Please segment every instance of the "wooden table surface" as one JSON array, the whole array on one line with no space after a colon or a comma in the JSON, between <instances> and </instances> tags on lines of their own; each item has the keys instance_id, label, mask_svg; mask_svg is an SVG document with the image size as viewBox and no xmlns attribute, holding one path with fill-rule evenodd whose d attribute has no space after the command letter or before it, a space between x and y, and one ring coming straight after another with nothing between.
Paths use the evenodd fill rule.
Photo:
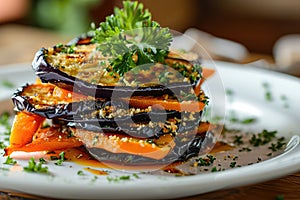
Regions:
<instances>
[{"instance_id":1,"label":"wooden table surface","mask_svg":"<svg viewBox=\"0 0 300 200\"><path fill-rule=\"evenodd\" d=\"M27 62L28 63L32 61L34 53L40 48L54 45L58 43L66 43L73 37L61 35L51 32L34 28L20 26L18 25L2 25L0 28L0 66L8 64ZM182 200L210 199L217 200L221 199L224 200L231 200L236 199L251 200L253 199L258 200L262 199L267 200L286 199L296 199L300 200L300 172L298 173L291 174L284 177L256 184L228 189L225 189L199 195L190 197L182 198ZM40 198L17 193L10 191L3 191L0 195L0 199L9 199L9 197L13 199L34 198L36 199ZM253 56L249 57L248 62L261 57L258 54ZM267 59L271 59L268 55ZM263 58L266 58L264 55Z\"/></svg>"}]
</instances>

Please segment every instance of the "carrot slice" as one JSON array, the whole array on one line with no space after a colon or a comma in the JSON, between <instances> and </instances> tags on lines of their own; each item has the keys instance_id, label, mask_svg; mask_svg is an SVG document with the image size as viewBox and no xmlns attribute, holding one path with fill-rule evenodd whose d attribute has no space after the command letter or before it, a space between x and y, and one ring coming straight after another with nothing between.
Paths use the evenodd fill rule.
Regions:
<instances>
[{"instance_id":1,"label":"carrot slice","mask_svg":"<svg viewBox=\"0 0 300 200\"><path fill-rule=\"evenodd\" d=\"M100 133L78 129L74 133L76 137L85 143L86 147L91 148L99 148L114 153L126 153L134 155L137 155L154 159L161 159L168 155L168 154L172 149L175 145L172 136L168 135L161 136L160 138L154 141L154 143L150 143L145 139L140 139L123 135L117 135Z\"/></svg>"},{"instance_id":2,"label":"carrot slice","mask_svg":"<svg viewBox=\"0 0 300 200\"><path fill-rule=\"evenodd\" d=\"M204 78L203 82L206 78L207 79L212 76L215 72L215 70L210 68L204 68L203 66L202 71L202 77Z\"/></svg>"},{"instance_id":3,"label":"carrot slice","mask_svg":"<svg viewBox=\"0 0 300 200\"><path fill-rule=\"evenodd\" d=\"M159 97L144 97L134 96L130 98L129 104L134 107L142 108L146 108L150 106L156 106L154 105L160 106L167 110L185 111L192 112L199 112L203 110L205 106L205 103L197 101L185 101L179 102L176 100L170 100L172 99L165 100ZM201 85L206 79L210 77L215 73L214 69L207 68L203 68L202 75L203 77L194 88L195 95L197 96L200 94L201 90Z\"/></svg>"},{"instance_id":4,"label":"carrot slice","mask_svg":"<svg viewBox=\"0 0 300 200\"><path fill-rule=\"evenodd\" d=\"M80 101L84 100L88 98L89 97L81 94L75 93L72 91L68 91L70 90L63 89L59 87L55 86L52 93L52 96L60 99L61 100L68 102Z\"/></svg>"},{"instance_id":5,"label":"carrot slice","mask_svg":"<svg viewBox=\"0 0 300 200\"><path fill-rule=\"evenodd\" d=\"M214 69L206 68L203 67L202 70L202 78L197 84L194 89L195 94L198 95L199 95L201 90L201 86L205 80L212 76L215 72L215 70Z\"/></svg>"},{"instance_id":6,"label":"carrot slice","mask_svg":"<svg viewBox=\"0 0 300 200\"><path fill-rule=\"evenodd\" d=\"M82 146L83 145L81 141L75 137L71 137L67 134L62 132L60 127L50 127L46 128L42 128L37 131L35 135L34 133L33 139L31 142L26 144L22 146L10 146L6 148L5 149L5 155L10 155L12 152L17 151L31 152L40 151L53 151L62 149L66 149L76 147Z\"/></svg>"},{"instance_id":7,"label":"carrot slice","mask_svg":"<svg viewBox=\"0 0 300 200\"><path fill-rule=\"evenodd\" d=\"M205 103L197 101L184 101L180 102L176 100L171 99L165 100L159 97L146 97L134 96L130 98L129 103L131 106L141 108L148 108L149 106L158 107L156 108L162 107L167 110L185 111L192 112L199 112L204 109L205 105Z\"/></svg>"},{"instance_id":8,"label":"carrot slice","mask_svg":"<svg viewBox=\"0 0 300 200\"><path fill-rule=\"evenodd\" d=\"M41 125L45 118L38 115L33 114L25 112L20 112L15 116L11 131L10 140L10 146L15 147L19 147L27 144L31 142L33 136Z\"/></svg>"}]
</instances>

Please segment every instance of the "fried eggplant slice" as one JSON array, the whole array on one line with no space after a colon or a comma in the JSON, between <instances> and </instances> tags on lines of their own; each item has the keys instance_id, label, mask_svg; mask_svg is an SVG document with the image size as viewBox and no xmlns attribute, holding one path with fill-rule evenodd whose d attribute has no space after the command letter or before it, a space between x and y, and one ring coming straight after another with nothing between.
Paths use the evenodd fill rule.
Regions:
<instances>
[{"instance_id":1,"label":"fried eggplant slice","mask_svg":"<svg viewBox=\"0 0 300 200\"><path fill-rule=\"evenodd\" d=\"M171 95L178 94L182 91L189 92L201 81L202 68L199 64L195 64L187 60L175 58L169 58L163 63L154 63L149 65L144 68L138 68L130 71L121 77L118 73L114 72L108 62L108 58L104 56L100 52L96 50L96 45L88 42L88 38L81 38L71 45L57 45L49 49L42 48L37 52L33 61L32 66L37 76L45 83L49 82L57 85L63 88L87 95L105 98L109 98L113 95L121 96L131 94L137 96L161 96L165 94ZM136 71L139 71L137 76Z\"/></svg>"},{"instance_id":2,"label":"fried eggplant slice","mask_svg":"<svg viewBox=\"0 0 300 200\"><path fill-rule=\"evenodd\" d=\"M165 116L170 117L178 117L181 115L179 111L181 108L181 104L177 101L173 99L167 99L147 98L148 106L145 102L141 101L137 97L133 99L133 103L125 99L108 100L101 98L94 99L96 98L86 96L66 90L60 88L52 84L27 84L17 90L12 97L13 102L17 109L20 111L26 110L28 112L40 115L49 119L56 118L62 118L67 120L78 119L78 120L90 118L106 119L107 121L115 119L121 121L132 120L135 122L145 122L157 119L161 119ZM170 105L177 105L172 107L157 106L161 102ZM143 102L143 106L139 103Z\"/></svg>"},{"instance_id":3,"label":"fried eggplant slice","mask_svg":"<svg viewBox=\"0 0 300 200\"><path fill-rule=\"evenodd\" d=\"M204 122L199 125L198 131L194 132L190 135L188 131L185 135L175 136L165 135L169 142L164 142L164 138L153 140L145 139L147 140L142 140L135 138L131 139L131 138L113 134L112 136L104 136L103 133L81 130L77 129L74 133L85 145L88 151L92 156L100 161L105 162L120 163L124 165L137 165L144 164L142 165L165 164L181 161L185 161L192 157L199 155L203 149L203 146L210 142L210 138L213 138L215 128L208 123ZM139 152L128 147L125 151L116 150L111 147L107 148L101 142L102 137L107 137L104 141L110 140L107 143L111 145L123 143L131 144L130 140L139 143ZM153 148L147 152L147 148L152 144ZM140 150L144 146L146 146L145 150ZM156 154L150 152L153 151L157 151ZM163 152L160 148L163 148Z\"/></svg>"}]
</instances>

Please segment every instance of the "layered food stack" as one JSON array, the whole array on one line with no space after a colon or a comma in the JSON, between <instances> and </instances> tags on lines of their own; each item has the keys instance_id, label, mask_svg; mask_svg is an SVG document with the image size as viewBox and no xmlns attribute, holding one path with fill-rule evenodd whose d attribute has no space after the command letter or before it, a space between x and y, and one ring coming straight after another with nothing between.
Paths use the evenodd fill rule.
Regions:
<instances>
[{"instance_id":1,"label":"layered food stack","mask_svg":"<svg viewBox=\"0 0 300 200\"><path fill-rule=\"evenodd\" d=\"M18 112L15 117L10 140L10 146L5 149L7 156L16 151L32 152L37 151L54 151L85 146L91 155L101 161L107 161L128 164L136 164L171 163L177 161L184 161L199 154L205 139L210 130L209 122L201 122L201 114L208 102L208 98L201 89L202 82L214 72L201 66L198 59L191 59L190 53L168 49L173 38L168 29L160 27L158 23L152 20L148 10L143 10L143 5L136 2L125 1L123 9L116 8L113 15L107 17L105 22L100 23L99 27L67 44L59 44L49 48L43 48L36 53L32 66L38 78L37 82L33 84L27 84L16 91L12 98Z\"/></svg>"}]
</instances>

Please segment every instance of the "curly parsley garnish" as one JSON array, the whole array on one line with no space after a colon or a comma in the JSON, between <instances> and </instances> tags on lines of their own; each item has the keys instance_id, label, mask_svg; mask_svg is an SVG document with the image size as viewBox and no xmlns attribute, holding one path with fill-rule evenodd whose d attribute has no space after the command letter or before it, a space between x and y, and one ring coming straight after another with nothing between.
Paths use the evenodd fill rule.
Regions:
<instances>
[{"instance_id":1,"label":"curly parsley garnish","mask_svg":"<svg viewBox=\"0 0 300 200\"><path fill-rule=\"evenodd\" d=\"M101 51L103 55L109 57L109 61L113 71L118 73L122 76L128 71L139 65L152 63L163 62L165 57L168 53L169 47L172 40L172 36L168 28L161 28L159 24L152 20L151 14L147 9L143 11L143 4L137 2L123 1L123 9L115 8L114 13L106 18L106 21L100 23L99 28L95 28L95 25L92 25L95 34L91 41L98 44L97 49Z\"/></svg>"}]
</instances>

